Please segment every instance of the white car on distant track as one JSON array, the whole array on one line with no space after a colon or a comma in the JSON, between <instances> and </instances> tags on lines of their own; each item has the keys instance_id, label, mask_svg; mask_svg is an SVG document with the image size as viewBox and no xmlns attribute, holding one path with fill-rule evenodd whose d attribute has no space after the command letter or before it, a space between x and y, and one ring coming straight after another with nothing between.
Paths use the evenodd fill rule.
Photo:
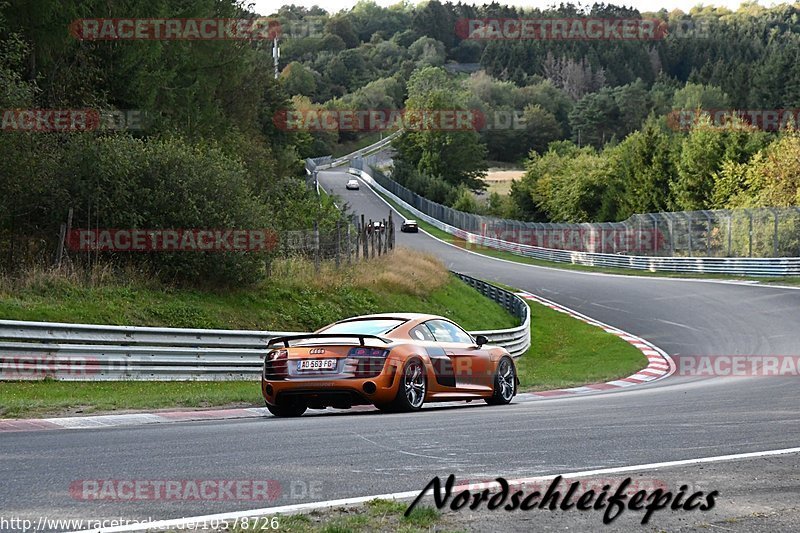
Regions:
<instances>
[{"instance_id":1,"label":"white car on distant track","mask_svg":"<svg viewBox=\"0 0 800 533\"><path fill-rule=\"evenodd\" d=\"M355 179L350 179L346 184L346 189L351 190L359 190L360 186L359 182Z\"/></svg>"},{"instance_id":2,"label":"white car on distant track","mask_svg":"<svg viewBox=\"0 0 800 533\"><path fill-rule=\"evenodd\" d=\"M414 232L414 233L418 232L418 224L416 220L410 219L405 219L401 226L401 232Z\"/></svg>"}]
</instances>

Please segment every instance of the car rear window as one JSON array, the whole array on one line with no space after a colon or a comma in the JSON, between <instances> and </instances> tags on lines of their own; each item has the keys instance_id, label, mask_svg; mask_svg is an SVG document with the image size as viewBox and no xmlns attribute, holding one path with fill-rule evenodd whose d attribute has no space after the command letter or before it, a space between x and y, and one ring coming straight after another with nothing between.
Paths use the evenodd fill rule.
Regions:
<instances>
[{"instance_id":1,"label":"car rear window","mask_svg":"<svg viewBox=\"0 0 800 533\"><path fill-rule=\"evenodd\" d=\"M359 334L365 334L378 335L387 333L405 322L405 320L399 319L367 319L363 320L355 320L337 323L322 331L325 333Z\"/></svg>"}]
</instances>

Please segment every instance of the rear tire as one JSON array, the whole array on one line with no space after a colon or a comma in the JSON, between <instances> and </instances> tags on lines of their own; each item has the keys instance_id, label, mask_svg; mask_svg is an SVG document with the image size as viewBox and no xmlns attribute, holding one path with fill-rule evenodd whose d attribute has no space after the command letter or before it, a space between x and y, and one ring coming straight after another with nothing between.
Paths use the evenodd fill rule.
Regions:
<instances>
[{"instance_id":1,"label":"rear tire","mask_svg":"<svg viewBox=\"0 0 800 533\"><path fill-rule=\"evenodd\" d=\"M517 378L514 363L509 357L505 356L498 362L498 364L494 379L493 393L491 397L485 399L486 403L492 405L502 405L510 403L516 391Z\"/></svg>"},{"instance_id":2,"label":"rear tire","mask_svg":"<svg viewBox=\"0 0 800 533\"><path fill-rule=\"evenodd\" d=\"M395 399L389 404L382 404L377 406L380 410L388 412L407 412L420 410L424 402L425 396L427 392L427 383L425 366L419 358L413 358L408 361L403 370Z\"/></svg>"},{"instance_id":3,"label":"rear tire","mask_svg":"<svg viewBox=\"0 0 800 533\"><path fill-rule=\"evenodd\" d=\"M299 403L289 403L291 404L277 405L266 404L268 409L275 417L299 417L306 411L307 407L305 404Z\"/></svg>"}]
</instances>

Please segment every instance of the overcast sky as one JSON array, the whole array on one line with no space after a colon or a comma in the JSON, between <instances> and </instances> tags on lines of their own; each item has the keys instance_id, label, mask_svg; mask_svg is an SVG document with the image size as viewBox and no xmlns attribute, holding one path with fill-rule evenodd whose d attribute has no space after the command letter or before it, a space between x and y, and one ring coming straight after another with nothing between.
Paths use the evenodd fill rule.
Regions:
<instances>
[{"instance_id":1,"label":"overcast sky","mask_svg":"<svg viewBox=\"0 0 800 533\"><path fill-rule=\"evenodd\" d=\"M676 8L686 11L699 4L723 5L734 10L740 5L741 0L718 0L702 2L695 0L629 0L621 1L605 0L606 3L629 6L633 6L643 12L656 11L665 7L668 11ZM251 0L255 5L255 11L260 14L265 15L275 11L277 6L285 4L294 4L309 7L313 5L318 5L330 12L334 12L351 7L355 4L355 0L288 0L284 1L264 0ZM498 0L502 4L510 4L527 7L537 7L542 8L561 2L557 0L510 0L505 2ZM386 6L397 4L399 0L375 0L380 5ZM770 0L759 0L759 4L767 6L777 3ZM490 3L490 0L477 0L464 2L477 4ZM595 2L582 2L586 5L591 5ZM415 4L420 2L411 0Z\"/></svg>"}]
</instances>

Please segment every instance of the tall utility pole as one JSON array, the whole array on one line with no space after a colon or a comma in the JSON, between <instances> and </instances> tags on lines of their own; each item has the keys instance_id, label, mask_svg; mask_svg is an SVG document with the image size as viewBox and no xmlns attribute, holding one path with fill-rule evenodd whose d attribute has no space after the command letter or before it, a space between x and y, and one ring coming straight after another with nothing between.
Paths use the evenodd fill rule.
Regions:
<instances>
[{"instance_id":1,"label":"tall utility pole","mask_svg":"<svg viewBox=\"0 0 800 533\"><path fill-rule=\"evenodd\" d=\"M278 37L274 37L272 53L274 62L274 76L277 80L279 73L279 64L280 52L278 44Z\"/></svg>"}]
</instances>

